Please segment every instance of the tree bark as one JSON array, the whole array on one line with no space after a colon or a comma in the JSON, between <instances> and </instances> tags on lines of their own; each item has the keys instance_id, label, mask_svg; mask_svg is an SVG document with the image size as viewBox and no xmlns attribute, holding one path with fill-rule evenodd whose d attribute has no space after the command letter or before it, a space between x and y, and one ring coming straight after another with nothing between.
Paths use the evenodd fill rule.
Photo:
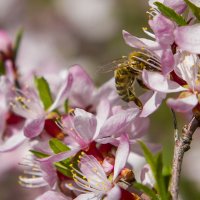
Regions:
<instances>
[{"instance_id":1,"label":"tree bark","mask_svg":"<svg viewBox=\"0 0 200 200\"><path fill-rule=\"evenodd\" d=\"M198 120L194 117L189 124L183 127L182 134L180 138L176 138L175 141L174 153L172 171L172 175L171 179L170 190L172 197L173 200L178 200L179 187L179 183L181 170L184 153L190 149L190 145L192 140L192 137L195 131L199 126L200 125L199 120Z\"/></svg>"}]
</instances>

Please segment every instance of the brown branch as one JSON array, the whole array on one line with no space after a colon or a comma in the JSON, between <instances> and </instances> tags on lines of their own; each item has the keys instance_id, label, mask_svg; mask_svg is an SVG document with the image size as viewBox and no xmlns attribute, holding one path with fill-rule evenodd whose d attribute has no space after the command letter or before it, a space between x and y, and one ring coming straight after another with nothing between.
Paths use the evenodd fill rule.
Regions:
<instances>
[{"instance_id":1,"label":"brown branch","mask_svg":"<svg viewBox=\"0 0 200 200\"><path fill-rule=\"evenodd\" d=\"M181 169L184 153L190 149L190 145L192 140L192 137L195 131L200 125L199 120L198 120L194 117L188 125L184 126L182 131L182 135L180 138L176 138L175 141L174 156L173 158L172 175L170 187L170 190L172 197L173 200L178 200L179 184Z\"/></svg>"}]
</instances>

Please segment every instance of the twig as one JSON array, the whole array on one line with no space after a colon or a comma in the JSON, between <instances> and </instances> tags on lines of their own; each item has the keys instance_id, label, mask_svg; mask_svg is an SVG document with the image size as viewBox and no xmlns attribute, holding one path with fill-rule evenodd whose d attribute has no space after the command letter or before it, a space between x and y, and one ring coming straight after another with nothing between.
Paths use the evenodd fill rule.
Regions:
<instances>
[{"instance_id":1,"label":"twig","mask_svg":"<svg viewBox=\"0 0 200 200\"><path fill-rule=\"evenodd\" d=\"M174 132L174 138L176 142L179 138L178 129L178 125L176 115L173 109L171 109L172 114L173 118Z\"/></svg>"},{"instance_id":2,"label":"twig","mask_svg":"<svg viewBox=\"0 0 200 200\"><path fill-rule=\"evenodd\" d=\"M173 200L178 200L179 183L181 170L182 163L184 155L184 153L190 149L190 145L192 140L192 137L195 131L200 125L199 121L194 117L188 125L184 126L182 131L182 135L181 137L176 139L175 142L174 154L172 170L172 175L170 187L170 190L172 197Z\"/></svg>"}]
</instances>

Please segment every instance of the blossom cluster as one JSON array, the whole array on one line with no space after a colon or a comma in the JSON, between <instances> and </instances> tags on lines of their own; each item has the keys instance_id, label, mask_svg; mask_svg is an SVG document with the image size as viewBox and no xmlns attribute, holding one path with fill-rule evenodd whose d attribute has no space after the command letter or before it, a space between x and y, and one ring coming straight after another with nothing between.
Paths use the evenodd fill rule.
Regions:
<instances>
[{"instance_id":1,"label":"blossom cluster","mask_svg":"<svg viewBox=\"0 0 200 200\"><path fill-rule=\"evenodd\" d=\"M24 174L19 177L19 183L23 186L31 188L46 187L47 191L36 199L38 200L91 199L148 199L155 194L155 198L166 199L165 192L160 191L154 170L147 165L141 170L140 180L135 177L134 170L128 162L132 164L138 160L128 160L131 152L142 156L146 154L144 144L138 141L143 140L147 132L149 124L149 117L162 103L169 93L178 93L177 98L168 98L166 102L169 107L175 111L199 116L200 74L199 68L200 40L198 34L200 33L199 14L195 11L200 11L199 2L190 0L167 0L161 1L149 0L150 9L148 13L149 17L148 21L151 31L144 28L144 32L153 39L139 38L132 35L126 31L122 31L125 43L132 47L133 51L126 57L114 62L114 77L99 87L96 87L92 79L80 65L73 65L67 70L60 71L56 74L51 74L51 77L45 76L40 77L33 73L31 79L19 73L17 62L17 56L20 44L21 35L19 34L14 44L8 34L1 29L0 34L0 95L1 99L0 110L0 153L16 152L25 142L27 155L20 163L24 169ZM153 152L157 152L161 147L145 142L149 149ZM142 94L137 95L135 88L137 82ZM133 187L136 182L142 183L144 187ZM148 194L147 187L152 190Z\"/></svg>"}]
</instances>

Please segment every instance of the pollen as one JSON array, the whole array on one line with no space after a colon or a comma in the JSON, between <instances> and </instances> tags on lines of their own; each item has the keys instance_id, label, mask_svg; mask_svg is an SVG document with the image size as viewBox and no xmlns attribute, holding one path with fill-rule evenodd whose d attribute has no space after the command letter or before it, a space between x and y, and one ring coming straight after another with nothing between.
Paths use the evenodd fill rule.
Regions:
<instances>
[{"instance_id":1,"label":"pollen","mask_svg":"<svg viewBox=\"0 0 200 200\"><path fill-rule=\"evenodd\" d=\"M142 31L147 31L149 29L146 27L141 28L144 30Z\"/></svg>"}]
</instances>

